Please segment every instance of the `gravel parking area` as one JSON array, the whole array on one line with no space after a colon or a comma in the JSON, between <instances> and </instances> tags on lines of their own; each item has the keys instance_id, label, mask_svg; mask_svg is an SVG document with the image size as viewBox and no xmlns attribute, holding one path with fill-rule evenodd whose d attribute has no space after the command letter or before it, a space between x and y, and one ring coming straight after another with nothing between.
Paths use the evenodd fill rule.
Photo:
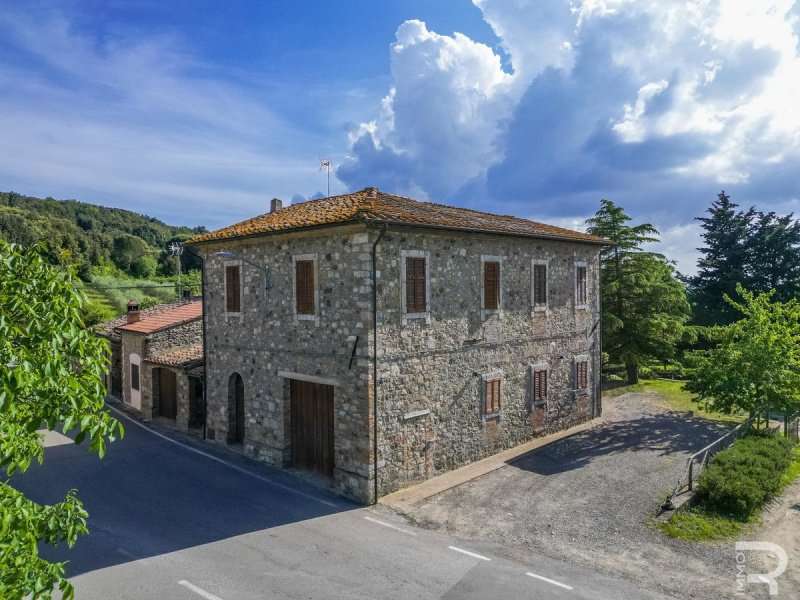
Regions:
<instances>
[{"instance_id":1,"label":"gravel parking area","mask_svg":"<svg viewBox=\"0 0 800 600\"><path fill-rule=\"evenodd\" d=\"M442 530L459 538L491 540L508 546L523 556L525 550L536 551L612 575L624 576L643 588L682 598L717 599L768 597L765 591L752 586L749 594L736 592L736 556L733 542L713 544L684 542L667 537L653 526L650 520L684 470L687 457L720 436L727 428L687 413L671 413L654 403L647 393L625 395L605 401L605 425L556 442L522 456L501 469L443 493L410 510L406 516L422 526ZM799 597L785 588L779 597Z\"/></svg>"}]
</instances>

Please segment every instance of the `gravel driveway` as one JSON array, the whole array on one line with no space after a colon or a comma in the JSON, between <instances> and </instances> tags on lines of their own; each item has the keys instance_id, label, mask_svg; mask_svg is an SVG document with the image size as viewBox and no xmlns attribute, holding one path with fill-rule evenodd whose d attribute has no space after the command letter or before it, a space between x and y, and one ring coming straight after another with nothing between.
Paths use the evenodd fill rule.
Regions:
<instances>
[{"instance_id":1,"label":"gravel driveway","mask_svg":"<svg viewBox=\"0 0 800 600\"><path fill-rule=\"evenodd\" d=\"M649 521L684 470L687 457L720 436L727 428L685 413L668 412L653 402L654 397L647 394L628 394L605 401L604 426L571 436L522 456L505 467L439 495L407 513L417 524L468 539L487 539L507 545L523 555L525 550L533 550L609 574L626 577L644 588L681 598L716 599L766 597L736 593L736 557L732 541L716 544L682 542L663 535Z\"/></svg>"}]
</instances>

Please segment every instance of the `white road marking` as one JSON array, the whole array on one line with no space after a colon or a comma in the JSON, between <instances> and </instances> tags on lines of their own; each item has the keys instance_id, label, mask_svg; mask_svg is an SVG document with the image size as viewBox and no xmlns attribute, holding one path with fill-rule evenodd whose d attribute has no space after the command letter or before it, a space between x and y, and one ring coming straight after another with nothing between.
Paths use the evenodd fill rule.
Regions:
<instances>
[{"instance_id":1,"label":"white road marking","mask_svg":"<svg viewBox=\"0 0 800 600\"><path fill-rule=\"evenodd\" d=\"M486 561L490 561L491 559L482 555L463 549L453 546L448 546L449 549L462 553L466 555Z\"/></svg>"},{"instance_id":2,"label":"white road marking","mask_svg":"<svg viewBox=\"0 0 800 600\"><path fill-rule=\"evenodd\" d=\"M525 574L536 579L541 580L556 586L569 590L573 590L573 587L565 584L542 576L529 572Z\"/></svg>"},{"instance_id":3,"label":"white road marking","mask_svg":"<svg viewBox=\"0 0 800 600\"><path fill-rule=\"evenodd\" d=\"M370 517L364 517L365 520L378 524L409 535L415 536L419 535L415 532L413 532L393 525Z\"/></svg>"},{"instance_id":4,"label":"white road marking","mask_svg":"<svg viewBox=\"0 0 800 600\"><path fill-rule=\"evenodd\" d=\"M178 584L185 587L199 595L207 600L223 600L215 595L210 593L195 585L185 580L180 580Z\"/></svg>"},{"instance_id":5,"label":"white road marking","mask_svg":"<svg viewBox=\"0 0 800 600\"><path fill-rule=\"evenodd\" d=\"M245 469L212 455L195 448L191 447L151 429L140 423L115 407L108 405L109 408L133 424L156 436L190 451L227 466L232 469L250 476L278 488L333 508L340 508L339 505L323 500L312 495L301 492L289 487L276 482L268 478L257 475Z\"/></svg>"}]
</instances>

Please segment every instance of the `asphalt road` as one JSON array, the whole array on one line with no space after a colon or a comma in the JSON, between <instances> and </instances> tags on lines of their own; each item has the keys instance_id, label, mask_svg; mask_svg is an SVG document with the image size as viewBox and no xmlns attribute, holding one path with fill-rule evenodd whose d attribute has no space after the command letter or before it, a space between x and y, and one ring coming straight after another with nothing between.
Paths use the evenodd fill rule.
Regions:
<instances>
[{"instance_id":1,"label":"asphalt road","mask_svg":"<svg viewBox=\"0 0 800 600\"><path fill-rule=\"evenodd\" d=\"M411 526L385 509L362 508L283 471L255 463L222 449L210 449L198 442L183 445L125 419L126 438L113 444L103 461L58 434L48 436L44 465L33 467L13 483L39 502L58 502L69 488L76 488L90 515L90 535L81 538L73 549L44 547L41 554L51 560L69 559L68 572L79 599L147 599L226 600L276 598L307 599L400 599L413 598L474 599L518 598L630 600L668 598L640 590L624 580L613 579L542 555L521 554L516 550L478 540L469 543Z\"/></svg>"}]
</instances>

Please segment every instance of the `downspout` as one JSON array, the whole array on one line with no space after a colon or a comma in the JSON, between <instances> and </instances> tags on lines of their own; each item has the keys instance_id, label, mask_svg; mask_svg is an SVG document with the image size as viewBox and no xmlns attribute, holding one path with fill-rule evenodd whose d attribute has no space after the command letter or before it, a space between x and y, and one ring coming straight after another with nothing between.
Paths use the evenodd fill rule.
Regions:
<instances>
[{"instance_id":1,"label":"downspout","mask_svg":"<svg viewBox=\"0 0 800 600\"><path fill-rule=\"evenodd\" d=\"M202 321L203 355L203 376L202 380L203 386L203 440L207 439L207 358L208 347L206 343L206 330L207 312L205 288L205 259L198 254L196 254L200 259L202 263L201 274L201 290L202 312L203 316Z\"/></svg>"},{"instance_id":2,"label":"downspout","mask_svg":"<svg viewBox=\"0 0 800 600\"><path fill-rule=\"evenodd\" d=\"M378 347L377 287L377 247L388 229L388 224L384 223L378 236L372 246L372 298L373 320L373 443L373 455L374 495L373 504L376 504L378 500L378 357L377 353Z\"/></svg>"},{"instance_id":3,"label":"downspout","mask_svg":"<svg viewBox=\"0 0 800 600\"><path fill-rule=\"evenodd\" d=\"M602 416L602 332L603 328L602 319L602 261L598 258L598 316L597 345L596 355L598 359L595 371L596 382L595 387L595 396L593 410L593 419Z\"/></svg>"}]
</instances>

